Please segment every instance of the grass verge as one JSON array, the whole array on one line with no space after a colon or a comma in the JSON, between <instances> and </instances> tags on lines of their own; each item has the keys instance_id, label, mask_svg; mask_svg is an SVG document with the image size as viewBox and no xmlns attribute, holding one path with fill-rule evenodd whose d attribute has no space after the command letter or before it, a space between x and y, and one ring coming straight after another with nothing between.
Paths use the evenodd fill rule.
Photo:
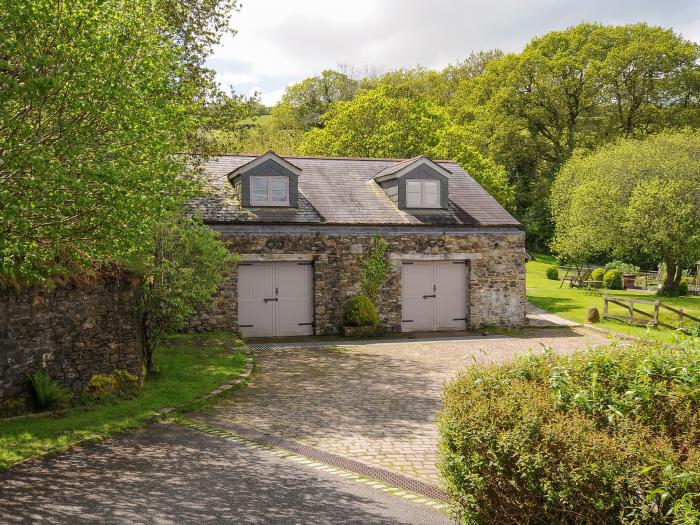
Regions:
<instances>
[{"instance_id":1,"label":"grass verge","mask_svg":"<svg viewBox=\"0 0 700 525\"><path fill-rule=\"evenodd\" d=\"M569 287L566 282L560 289L560 281L546 279L545 271L547 267L557 263L553 257L542 255L534 255L535 259L527 263L527 298L530 303L549 312L579 323L585 323L587 308L596 306L602 314L603 308L603 296L585 290ZM617 320L602 320L597 326L610 331L667 342L673 341L679 335L674 331L665 328L655 329L628 325ZM690 314L700 318L700 297L685 296L672 298L662 297L658 298L663 303L676 308L682 308ZM608 295L626 298L635 298L652 301L657 299L655 295L647 292L628 290L607 290ZM675 325L678 321L674 314L662 310L659 319ZM611 305L610 314L627 315L622 307ZM639 307L649 312L651 307Z\"/></svg>"},{"instance_id":2,"label":"grass verge","mask_svg":"<svg viewBox=\"0 0 700 525\"><path fill-rule=\"evenodd\" d=\"M211 332L204 334L181 334L173 336L156 352L156 364L160 373L157 377L146 382L140 395L136 398L116 403L73 408L61 416L33 418L10 421L0 421L0 469L6 469L17 462L53 450L67 449L81 441L104 438L120 432L141 426L160 409L185 404L191 402L239 374L245 365L245 357L239 350L243 342L230 332Z\"/></svg>"}]
</instances>

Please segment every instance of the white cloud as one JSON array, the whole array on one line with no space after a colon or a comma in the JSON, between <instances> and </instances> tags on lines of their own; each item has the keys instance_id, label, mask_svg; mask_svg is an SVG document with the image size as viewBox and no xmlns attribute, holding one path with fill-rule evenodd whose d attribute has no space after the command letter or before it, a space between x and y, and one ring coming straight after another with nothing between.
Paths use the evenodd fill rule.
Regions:
<instances>
[{"instance_id":1,"label":"white cloud","mask_svg":"<svg viewBox=\"0 0 700 525\"><path fill-rule=\"evenodd\" d=\"M596 21L606 23L629 23L643 21L651 24L674 27L687 38L700 39L700 3L695 0L571 0L389 0L304 0L293 2L286 0L251 0L242 4L242 10L233 16L232 25L239 33L226 39L210 61L223 85L233 84L238 91L245 92L257 86L262 90L266 103L274 103L281 95L285 86L341 63L376 66L386 69L420 64L429 67L439 67L461 60L472 51L496 48L516 52L534 37L555 29L562 29L583 21Z\"/></svg>"}]
</instances>

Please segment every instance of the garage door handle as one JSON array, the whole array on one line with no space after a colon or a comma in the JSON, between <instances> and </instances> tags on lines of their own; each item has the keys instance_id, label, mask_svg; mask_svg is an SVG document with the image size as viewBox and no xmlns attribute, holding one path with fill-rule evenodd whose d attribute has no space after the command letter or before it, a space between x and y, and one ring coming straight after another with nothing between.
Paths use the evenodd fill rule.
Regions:
<instances>
[{"instance_id":1,"label":"garage door handle","mask_svg":"<svg viewBox=\"0 0 700 525\"><path fill-rule=\"evenodd\" d=\"M264 298L264 302L266 303L270 301L274 301L277 302L278 300L278 298Z\"/></svg>"},{"instance_id":2,"label":"garage door handle","mask_svg":"<svg viewBox=\"0 0 700 525\"><path fill-rule=\"evenodd\" d=\"M423 295L424 300L425 299L430 298L434 298L437 296L434 294L430 294L432 295Z\"/></svg>"}]
</instances>

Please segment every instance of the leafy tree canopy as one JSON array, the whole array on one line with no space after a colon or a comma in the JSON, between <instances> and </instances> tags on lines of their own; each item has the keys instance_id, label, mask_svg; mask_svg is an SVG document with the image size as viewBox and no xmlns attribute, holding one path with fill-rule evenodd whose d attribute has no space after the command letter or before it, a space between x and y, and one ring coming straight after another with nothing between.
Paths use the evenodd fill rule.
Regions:
<instances>
[{"instance_id":1,"label":"leafy tree canopy","mask_svg":"<svg viewBox=\"0 0 700 525\"><path fill-rule=\"evenodd\" d=\"M533 40L521 53L489 61L482 75L462 84L448 105L452 117L471 131L477 146L495 162L505 167L517 189L517 207L530 233L546 240L551 234L547 207L540 204L547 200L555 173L577 148L591 149L620 137L639 137L665 129L700 125L700 90L699 47L667 29L639 24L624 26L605 26L597 24L582 24L563 31L552 32Z\"/></svg>"},{"instance_id":2,"label":"leafy tree canopy","mask_svg":"<svg viewBox=\"0 0 700 525\"><path fill-rule=\"evenodd\" d=\"M224 29L236 0L157 1L75 0L71 2L6 0L0 13L0 274L12 280L40 281L107 261L126 259L149 252L152 228L191 195L194 185L184 158L175 154L188 150L197 136L203 109L212 92L211 74L201 65Z\"/></svg>"},{"instance_id":3,"label":"leafy tree canopy","mask_svg":"<svg viewBox=\"0 0 700 525\"><path fill-rule=\"evenodd\" d=\"M398 90L394 87L381 85L377 88L357 94L351 101L337 103L323 116L321 128L317 128L305 134L300 147L301 153L313 155L407 158L422 155L438 158L450 158L460 163L504 205L511 206L514 200L513 192L504 170L489 160L470 144L468 133L452 122L444 108L428 100L416 96L410 91Z\"/></svg>"},{"instance_id":4,"label":"leafy tree canopy","mask_svg":"<svg viewBox=\"0 0 700 525\"><path fill-rule=\"evenodd\" d=\"M334 103L351 99L357 90L357 82L342 73L332 70L324 70L320 76L308 78L287 88L280 102L275 109L282 128L287 129L309 130L320 125L321 117Z\"/></svg>"},{"instance_id":5,"label":"leafy tree canopy","mask_svg":"<svg viewBox=\"0 0 700 525\"><path fill-rule=\"evenodd\" d=\"M555 224L553 247L557 252L574 258L585 259L601 253L624 258L643 254L656 261L665 263L668 268L664 291L668 293L677 292L682 270L691 266L700 258L700 131L663 132L643 139L622 139L618 143L602 147L592 154L577 154L564 165L554 184L551 203Z\"/></svg>"}]
</instances>

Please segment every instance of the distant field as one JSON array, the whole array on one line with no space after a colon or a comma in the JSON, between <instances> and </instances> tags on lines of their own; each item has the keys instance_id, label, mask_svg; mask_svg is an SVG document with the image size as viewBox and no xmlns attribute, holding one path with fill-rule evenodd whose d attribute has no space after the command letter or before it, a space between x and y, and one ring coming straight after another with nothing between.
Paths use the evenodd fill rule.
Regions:
<instances>
[{"instance_id":1,"label":"distant field","mask_svg":"<svg viewBox=\"0 0 700 525\"><path fill-rule=\"evenodd\" d=\"M246 119L243 120L238 123L240 125L247 125L260 124L271 117L270 116L269 114L265 114L259 116L253 117Z\"/></svg>"},{"instance_id":2,"label":"distant field","mask_svg":"<svg viewBox=\"0 0 700 525\"><path fill-rule=\"evenodd\" d=\"M535 254L535 260L527 263L527 298L530 303L547 311L576 322L582 323L586 321L586 312L589 307L597 307L602 315L603 307L603 296L583 290L569 287L566 283L560 288L560 281L548 280L545 275L546 267L557 263L553 257ZM603 320L598 326L616 332L639 336L645 336L669 342L676 335L674 331L666 329L650 329L630 326L622 322L614 320ZM676 308L682 308L688 313L700 318L700 296L686 296L675 298L658 298L661 302ZM624 290L607 291L607 295L628 298L635 298L652 301L658 299L655 295L647 292ZM678 322L675 314L661 309L660 320L674 325ZM611 305L609 313L619 315L626 315L626 311L621 307ZM641 305L640 309L651 312L651 307Z\"/></svg>"}]
</instances>

